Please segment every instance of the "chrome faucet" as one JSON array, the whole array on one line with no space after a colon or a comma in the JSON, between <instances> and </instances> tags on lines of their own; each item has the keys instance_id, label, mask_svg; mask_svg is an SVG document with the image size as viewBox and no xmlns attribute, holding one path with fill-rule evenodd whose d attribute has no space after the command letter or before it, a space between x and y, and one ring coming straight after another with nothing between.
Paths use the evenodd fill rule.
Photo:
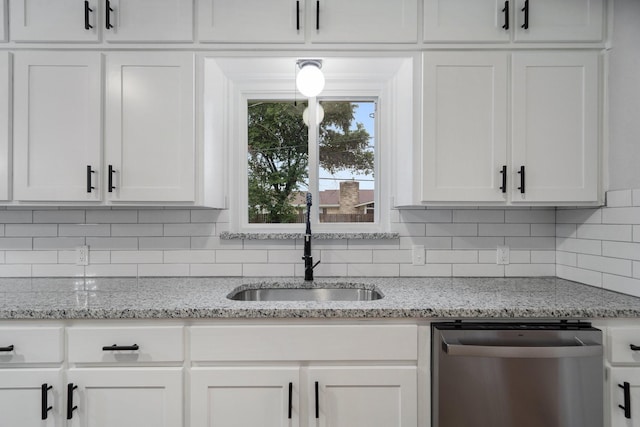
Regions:
<instances>
[{"instance_id":1,"label":"chrome faucet","mask_svg":"<svg viewBox=\"0 0 640 427\"><path fill-rule=\"evenodd\" d=\"M304 254L302 258L305 263L305 281L313 281L313 269L321 262L319 261L315 264L313 264L313 259L311 253L311 240L312 236L311 231L310 214L312 203L312 197L311 193L306 193L306 205L307 209L306 224L306 228L304 240Z\"/></svg>"}]
</instances>

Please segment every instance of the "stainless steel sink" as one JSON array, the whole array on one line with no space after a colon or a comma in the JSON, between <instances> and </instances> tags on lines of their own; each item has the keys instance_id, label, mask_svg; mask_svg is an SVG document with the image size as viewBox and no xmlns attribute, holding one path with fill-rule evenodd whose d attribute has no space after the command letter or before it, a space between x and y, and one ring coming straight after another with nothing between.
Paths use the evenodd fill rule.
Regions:
<instances>
[{"instance_id":1,"label":"stainless steel sink","mask_svg":"<svg viewBox=\"0 0 640 427\"><path fill-rule=\"evenodd\" d=\"M293 287L289 288L283 287L261 287L255 288L244 289L232 292L227 298L239 301L369 301L381 299L384 296L375 289L367 289L360 287Z\"/></svg>"}]
</instances>

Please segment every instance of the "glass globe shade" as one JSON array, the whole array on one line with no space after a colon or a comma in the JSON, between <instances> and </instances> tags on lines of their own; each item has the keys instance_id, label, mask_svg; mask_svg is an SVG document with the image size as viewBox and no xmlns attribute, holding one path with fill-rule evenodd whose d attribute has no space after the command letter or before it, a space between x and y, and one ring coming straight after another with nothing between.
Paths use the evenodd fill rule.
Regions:
<instances>
[{"instance_id":1,"label":"glass globe shade","mask_svg":"<svg viewBox=\"0 0 640 427\"><path fill-rule=\"evenodd\" d=\"M323 107L319 104L317 104L316 109L316 125L318 125L323 121L324 117L324 111ZM309 107L306 107L303 112L303 121L308 128L309 125Z\"/></svg>"},{"instance_id":2,"label":"glass globe shade","mask_svg":"<svg viewBox=\"0 0 640 427\"><path fill-rule=\"evenodd\" d=\"M308 64L303 64L296 78L296 86L302 95L309 97L314 97L321 93L325 84L325 79L323 73L317 65L313 63L306 63Z\"/></svg>"}]
</instances>

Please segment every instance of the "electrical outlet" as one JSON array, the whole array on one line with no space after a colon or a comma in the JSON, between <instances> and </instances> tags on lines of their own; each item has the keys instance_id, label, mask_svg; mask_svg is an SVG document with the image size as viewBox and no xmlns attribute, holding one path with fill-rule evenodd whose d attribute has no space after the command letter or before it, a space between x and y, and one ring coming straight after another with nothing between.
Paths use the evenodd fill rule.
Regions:
<instances>
[{"instance_id":1,"label":"electrical outlet","mask_svg":"<svg viewBox=\"0 0 640 427\"><path fill-rule=\"evenodd\" d=\"M509 263L509 247L507 246L497 246L497 264L502 265L510 264Z\"/></svg>"},{"instance_id":2,"label":"electrical outlet","mask_svg":"<svg viewBox=\"0 0 640 427\"><path fill-rule=\"evenodd\" d=\"M89 247L87 246L78 246L80 247L76 247L76 265L87 266L89 263Z\"/></svg>"},{"instance_id":3,"label":"electrical outlet","mask_svg":"<svg viewBox=\"0 0 640 427\"><path fill-rule=\"evenodd\" d=\"M415 265L425 265L425 247L421 245L415 245L413 246L412 247L412 264Z\"/></svg>"}]
</instances>

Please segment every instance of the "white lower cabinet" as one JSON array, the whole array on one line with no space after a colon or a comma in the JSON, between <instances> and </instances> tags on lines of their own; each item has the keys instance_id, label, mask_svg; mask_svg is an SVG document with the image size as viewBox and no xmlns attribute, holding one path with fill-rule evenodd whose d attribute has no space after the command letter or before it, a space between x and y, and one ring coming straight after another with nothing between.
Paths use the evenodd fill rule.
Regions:
<instances>
[{"instance_id":1,"label":"white lower cabinet","mask_svg":"<svg viewBox=\"0 0 640 427\"><path fill-rule=\"evenodd\" d=\"M65 394L62 372L61 368L36 368L32 369L0 369L0 425L4 426L35 427L56 427L61 426L64 413L63 405Z\"/></svg>"},{"instance_id":2,"label":"white lower cabinet","mask_svg":"<svg viewBox=\"0 0 640 427\"><path fill-rule=\"evenodd\" d=\"M617 367L610 370L610 377L611 415L611 427L635 427L640 426L640 368L636 367L627 368Z\"/></svg>"},{"instance_id":3,"label":"white lower cabinet","mask_svg":"<svg viewBox=\"0 0 640 427\"><path fill-rule=\"evenodd\" d=\"M153 427L157 426L178 427L183 425L182 403L183 399L182 387L183 381L182 368L135 367L137 368L94 368L70 369L67 374L67 400L65 414L69 427Z\"/></svg>"},{"instance_id":4,"label":"white lower cabinet","mask_svg":"<svg viewBox=\"0 0 640 427\"><path fill-rule=\"evenodd\" d=\"M11 163L10 154L10 142L11 130L10 126L11 96L10 84L11 78L10 65L11 57L8 52L0 52L0 200L9 200L9 192ZM0 10L2 10L2 3L0 0ZM2 18L2 12L0 12L0 23ZM1 35L1 23L0 25L0 37Z\"/></svg>"}]
</instances>

